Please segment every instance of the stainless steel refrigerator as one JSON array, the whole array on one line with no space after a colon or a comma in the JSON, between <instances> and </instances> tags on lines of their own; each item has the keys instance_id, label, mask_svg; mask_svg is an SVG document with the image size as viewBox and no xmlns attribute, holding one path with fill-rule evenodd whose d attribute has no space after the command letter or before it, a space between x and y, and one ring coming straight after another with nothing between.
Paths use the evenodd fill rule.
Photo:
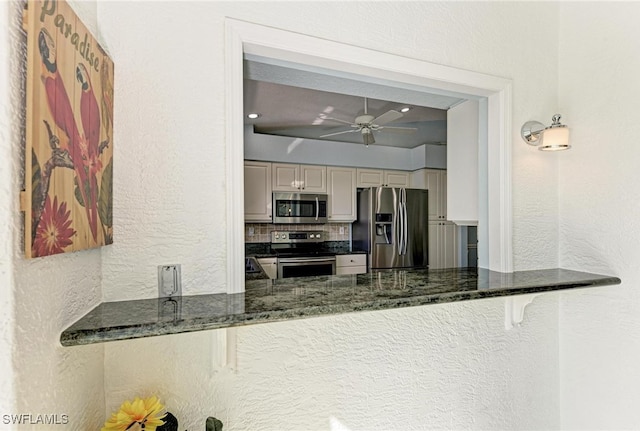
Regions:
<instances>
[{"instance_id":1,"label":"stainless steel refrigerator","mask_svg":"<svg viewBox=\"0 0 640 431\"><path fill-rule=\"evenodd\" d=\"M353 225L352 237L353 248L366 251L368 255L368 264L370 269L400 268L426 268L428 264L428 191L420 189L411 189L388 187L374 187L358 191L358 219Z\"/></svg>"}]
</instances>

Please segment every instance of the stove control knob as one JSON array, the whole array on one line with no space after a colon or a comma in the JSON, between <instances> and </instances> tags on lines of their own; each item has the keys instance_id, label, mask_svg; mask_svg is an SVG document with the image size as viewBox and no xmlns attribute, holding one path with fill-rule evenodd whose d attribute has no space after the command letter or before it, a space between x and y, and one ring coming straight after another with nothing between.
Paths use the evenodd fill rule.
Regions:
<instances>
[{"instance_id":1,"label":"stove control knob","mask_svg":"<svg viewBox=\"0 0 640 431\"><path fill-rule=\"evenodd\" d=\"M316 234L316 238L319 239L321 238L321 234L317 233L319 234Z\"/></svg>"},{"instance_id":2,"label":"stove control knob","mask_svg":"<svg viewBox=\"0 0 640 431\"><path fill-rule=\"evenodd\" d=\"M315 238L315 234L310 234L310 238L312 239Z\"/></svg>"}]
</instances>

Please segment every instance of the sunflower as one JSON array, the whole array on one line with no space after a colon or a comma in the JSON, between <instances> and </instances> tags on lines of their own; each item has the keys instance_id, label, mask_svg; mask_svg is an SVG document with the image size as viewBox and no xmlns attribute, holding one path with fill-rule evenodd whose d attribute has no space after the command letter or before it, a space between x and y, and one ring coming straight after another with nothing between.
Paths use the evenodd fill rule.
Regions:
<instances>
[{"instance_id":1,"label":"sunflower","mask_svg":"<svg viewBox=\"0 0 640 431\"><path fill-rule=\"evenodd\" d=\"M157 427L164 424L163 419L167 413L163 413L164 407L155 396L144 399L137 397L132 402L126 401L121 405L119 411L113 414L110 419L106 421L102 431L131 431L136 430L155 431Z\"/></svg>"}]
</instances>

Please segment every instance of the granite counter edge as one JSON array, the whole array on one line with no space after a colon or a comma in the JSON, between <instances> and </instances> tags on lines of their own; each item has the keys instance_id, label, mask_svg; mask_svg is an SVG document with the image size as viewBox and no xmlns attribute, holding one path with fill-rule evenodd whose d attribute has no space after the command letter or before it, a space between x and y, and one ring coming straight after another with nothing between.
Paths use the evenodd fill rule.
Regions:
<instances>
[{"instance_id":1,"label":"granite counter edge","mask_svg":"<svg viewBox=\"0 0 640 431\"><path fill-rule=\"evenodd\" d=\"M154 322L119 327L73 330L73 326L83 319L82 318L61 333L60 342L64 347L166 335L259 324L366 311L378 311L434 304L441 304L471 300L541 293L599 286L616 285L622 283L618 277L604 277L600 278L566 283L558 283L545 285L444 293L440 294L382 299L373 301L353 302L342 304L325 305L247 313L232 314L212 317L200 317L182 321Z\"/></svg>"}]
</instances>

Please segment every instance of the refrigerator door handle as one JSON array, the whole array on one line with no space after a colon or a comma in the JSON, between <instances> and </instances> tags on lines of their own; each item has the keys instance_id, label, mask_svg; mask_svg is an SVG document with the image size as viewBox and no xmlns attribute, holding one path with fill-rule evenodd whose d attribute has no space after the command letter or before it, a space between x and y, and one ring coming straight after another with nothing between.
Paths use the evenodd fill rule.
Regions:
<instances>
[{"instance_id":1,"label":"refrigerator door handle","mask_svg":"<svg viewBox=\"0 0 640 431\"><path fill-rule=\"evenodd\" d=\"M402 213L401 208L402 204L399 195L398 200L395 211L394 219L394 224L396 247L396 251L398 255L402 255L402 235L403 231L402 224Z\"/></svg>"},{"instance_id":2,"label":"refrigerator door handle","mask_svg":"<svg viewBox=\"0 0 640 431\"><path fill-rule=\"evenodd\" d=\"M407 252L407 207L405 203L403 202L401 207L402 211L402 253L399 254L405 255Z\"/></svg>"},{"instance_id":3,"label":"refrigerator door handle","mask_svg":"<svg viewBox=\"0 0 640 431\"><path fill-rule=\"evenodd\" d=\"M400 203L400 217L401 237L400 250L399 254L404 256L404 251L406 238L405 236L406 230L404 214L404 203Z\"/></svg>"},{"instance_id":4,"label":"refrigerator door handle","mask_svg":"<svg viewBox=\"0 0 640 431\"><path fill-rule=\"evenodd\" d=\"M407 213L406 204L404 206L405 227L405 233L404 250L404 254L408 253L407 252L408 244L408 240L409 230Z\"/></svg>"},{"instance_id":5,"label":"refrigerator door handle","mask_svg":"<svg viewBox=\"0 0 640 431\"><path fill-rule=\"evenodd\" d=\"M407 227L406 206L406 190L402 187L399 194L397 215L398 215L399 236L398 245L398 255L402 255L406 254L407 235L408 233Z\"/></svg>"},{"instance_id":6,"label":"refrigerator door handle","mask_svg":"<svg viewBox=\"0 0 640 431\"><path fill-rule=\"evenodd\" d=\"M403 251L403 255L407 253L408 233L409 233L408 218L407 214L406 197L406 191L407 190L403 189L403 204L404 230Z\"/></svg>"}]
</instances>

